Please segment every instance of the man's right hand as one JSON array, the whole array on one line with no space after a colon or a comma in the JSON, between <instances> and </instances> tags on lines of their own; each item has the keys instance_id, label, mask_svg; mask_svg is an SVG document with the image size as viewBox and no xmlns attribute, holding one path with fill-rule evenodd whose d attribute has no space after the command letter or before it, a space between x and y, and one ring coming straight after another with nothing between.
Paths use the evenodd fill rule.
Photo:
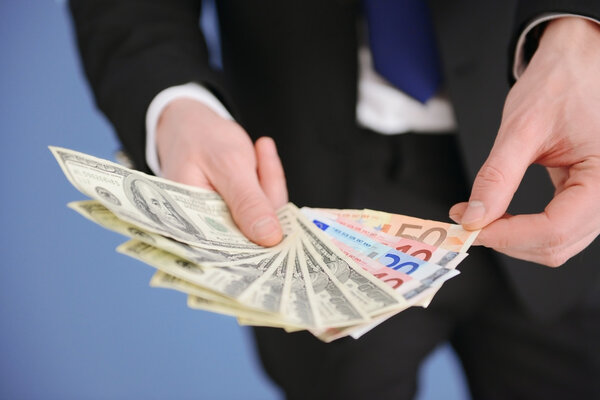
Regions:
<instances>
[{"instance_id":1,"label":"man's right hand","mask_svg":"<svg viewBox=\"0 0 600 400\"><path fill-rule=\"evenodd\" d=\"M273 246L282 241L282 231L276 215L275 210L287 203L288 197L284 173L273 139L266 137L259 138L254 145L246 132L235 122L222 118L201 102L189 99L177 99L170 103L163 111L158 122L156 134L157 150L163 177L179 182L218 191L224 199L231 211L234 220L242 232L251 240L260 245Z\"/></svg>"}]
</instances>

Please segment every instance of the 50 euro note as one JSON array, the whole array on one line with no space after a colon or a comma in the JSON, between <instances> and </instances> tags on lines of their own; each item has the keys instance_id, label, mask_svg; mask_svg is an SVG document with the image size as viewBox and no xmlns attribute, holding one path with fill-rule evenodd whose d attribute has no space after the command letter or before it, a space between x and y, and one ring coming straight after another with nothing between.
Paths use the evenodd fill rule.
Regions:
<instances>
[{"instance_id":1,"label":"50 euro note","mask_svg":"<svg viewBox=\"0 0 600 400\"><path fill-rule=\"evenodd\" d=\"M352 220L319 210L303 207L302 212L331 237L336 245L341 248L348 255L358 252L364 256L356 254L353 259L358 260L363 268L388 283L395 283L396 290L399 282L406 282L406 278L400 277L391 277L392 273L406 272L408 276L417 280L410 283L410 288L405 285L401 288L405 297L411 304L427 307L443 282L459 274L455 267L469 254L456 252L439 248L410 239L392 236L364 226ZM377 264L386 268L381 272L375 272Z\"/></svg>"},{"instance_id":2,"label":"50 euro note","mask_svg":"<svg viewBox=\"0 0 600 400\"><path fill-rule=\"evenodd\" d=\"M394 236L367 226L347 217L317 209L303 207L301 210L308 216L332 220L341 225L369 238L374 241L402 252L431 263L444 266L450 268L455 268L469 254L462 252L458 252L452 251L423 242L405 237Z\"/></svg>"},{"instance_id":3,"label":"50 euro note","mask_svg":"<svg viewBox=\"0 0 600 400\"><path fill-rule=\"evenodd\" d=\"M402 272L412 278L423 282L427 282L429 286L436 284L440 284L451 277L458 274L457 270L449 268L446 266L434 264L412 256L380 243L362 234L340 224L333 220L321 217L317 215L310 210L307 209L302 211L307 214L315 225L325 234L362 254L364 258L369 258L393 270Z\"/></svg>"},{"instance_id":4,"label":"50 euro note","mask_svg":"<svg viewBox=\"0 0 600 400\"><path fill-rule=\"evenodd\" d=\"M383 232L394 236L406 238L429 244L434 247L440 247L447 250L461 253L467 251L477 237L479 230L475 231L467 231L460 225L424 219L397 214L393 214L369 209L359 210L319 209L325 212L333 214L356 221L363 225Z\"/></svg>"}]
</instances>

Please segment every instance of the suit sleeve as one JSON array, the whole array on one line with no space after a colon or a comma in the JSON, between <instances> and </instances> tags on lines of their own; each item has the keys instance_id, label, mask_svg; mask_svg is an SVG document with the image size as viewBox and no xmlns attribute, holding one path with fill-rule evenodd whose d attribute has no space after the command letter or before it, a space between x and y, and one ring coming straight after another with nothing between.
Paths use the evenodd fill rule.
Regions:
<instances>
[{"instance_id":1,"label":"suit sleeve","mask_svg":"<svg viewBox=\"0 0 600 400\"><path fill-rule=\"evenodd\" d=\"M127 153L131 157L136 168L148 170L145 159L145 117L149 104L158 93L169 87L190 82L198 82L210 90L225 104L223 84L218 73L209 66L208 51L199 26L201 0L70 0L70 9L73 19L77 42L85 73L92 88L96 104L112 123Z\"/></svg>"},{"instance_id":2,"label":"suit sleeve","mask_svg":"<svg viewBox=\"0 0 600 400\"><path fill-rule=\"evenodd\" d=\"M573 14L591 18L596 20L600 20L600 1L596 0L523 0L518 2L516 13L512 43L509 50L511 58L509 76L511 81L514 82L514 77L512 69L514 62L515 49L519 38L521 34L531 22L547 14ZM541 24L533 30L527 36L524 45L523 53L525 62L530 60L537 48L545 24Z\"/></svg>"}]
</instances>

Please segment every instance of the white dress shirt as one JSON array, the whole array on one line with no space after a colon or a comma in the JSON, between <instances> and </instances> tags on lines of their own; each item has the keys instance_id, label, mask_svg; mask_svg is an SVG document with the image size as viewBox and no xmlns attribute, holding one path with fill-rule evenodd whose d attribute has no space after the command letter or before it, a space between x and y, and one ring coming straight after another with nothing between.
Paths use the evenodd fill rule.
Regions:
<instances>
[{"instance_id":1,"label":"white dress shirt","mask_svg":"<svg viewBox=\"0 0 600 400\"><path fill-rule=\"evenodd\" d=\"M430 132L451 132L457 127L450 101L441 92L423 104L402 92L389 83L374 70L369 49L363 46L359 51L359 74L357 107L356 112L358 124L382 134L399 134L409 132L425 133ZM187 98L199 101L205 104L222 117L233 120L232 116L224 106L209 90L194 82L164 89L151 102L146 115L146 160L149 167L158 176L162 176L156 149L156 128L161 113L171 101L181 98ZM514 78L518 79L525 69L524 46L526 35L537 25L557 18L576 15L560 13L549 13L541 16L529 24L521 34L516 45L513 69ZM597 22L592 18L578 16Z\"/></svg>"}]
</instances>

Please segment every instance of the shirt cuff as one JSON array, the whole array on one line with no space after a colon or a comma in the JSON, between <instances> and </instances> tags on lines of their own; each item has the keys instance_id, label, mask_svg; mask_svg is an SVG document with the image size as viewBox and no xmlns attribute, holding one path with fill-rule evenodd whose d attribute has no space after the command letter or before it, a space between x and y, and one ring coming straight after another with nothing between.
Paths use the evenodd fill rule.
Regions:
<instances>
[{"instance_id":1,"label":"shirt cuff","mask_svg":"<svg viewBox=\"0 0 600 400\"><path fill-rule=\"evenodd\" d=\"M600 24L600 21L593 18L575 14L563 13L546 13L541 15L530 23L528 24L519 37L516 47L513 68L513 77L518 80L525 70L529 61L525 59L525 45L527 36L535 27L552 20L564 17L576 17L586 19Z\"/></svg>"},{"instance_id":2,"label":"shirt cuff","mask_svg":"<svg viewBox=\"0 0 600 400\"><path fill-rule=\"evenodd\" d=\"M156 146L156 130L159 118L166 106L176 99L185 98L192 99L204 103L216 113L223 118L233 120L233 118L221 102L206 88L196 83L191 82L186 84L170 87L162 91L154 97L148 108L146 115L146 162L153 173L157 176L162 176L162 172L160 166Z\"/></svg>"}]
</instances>

